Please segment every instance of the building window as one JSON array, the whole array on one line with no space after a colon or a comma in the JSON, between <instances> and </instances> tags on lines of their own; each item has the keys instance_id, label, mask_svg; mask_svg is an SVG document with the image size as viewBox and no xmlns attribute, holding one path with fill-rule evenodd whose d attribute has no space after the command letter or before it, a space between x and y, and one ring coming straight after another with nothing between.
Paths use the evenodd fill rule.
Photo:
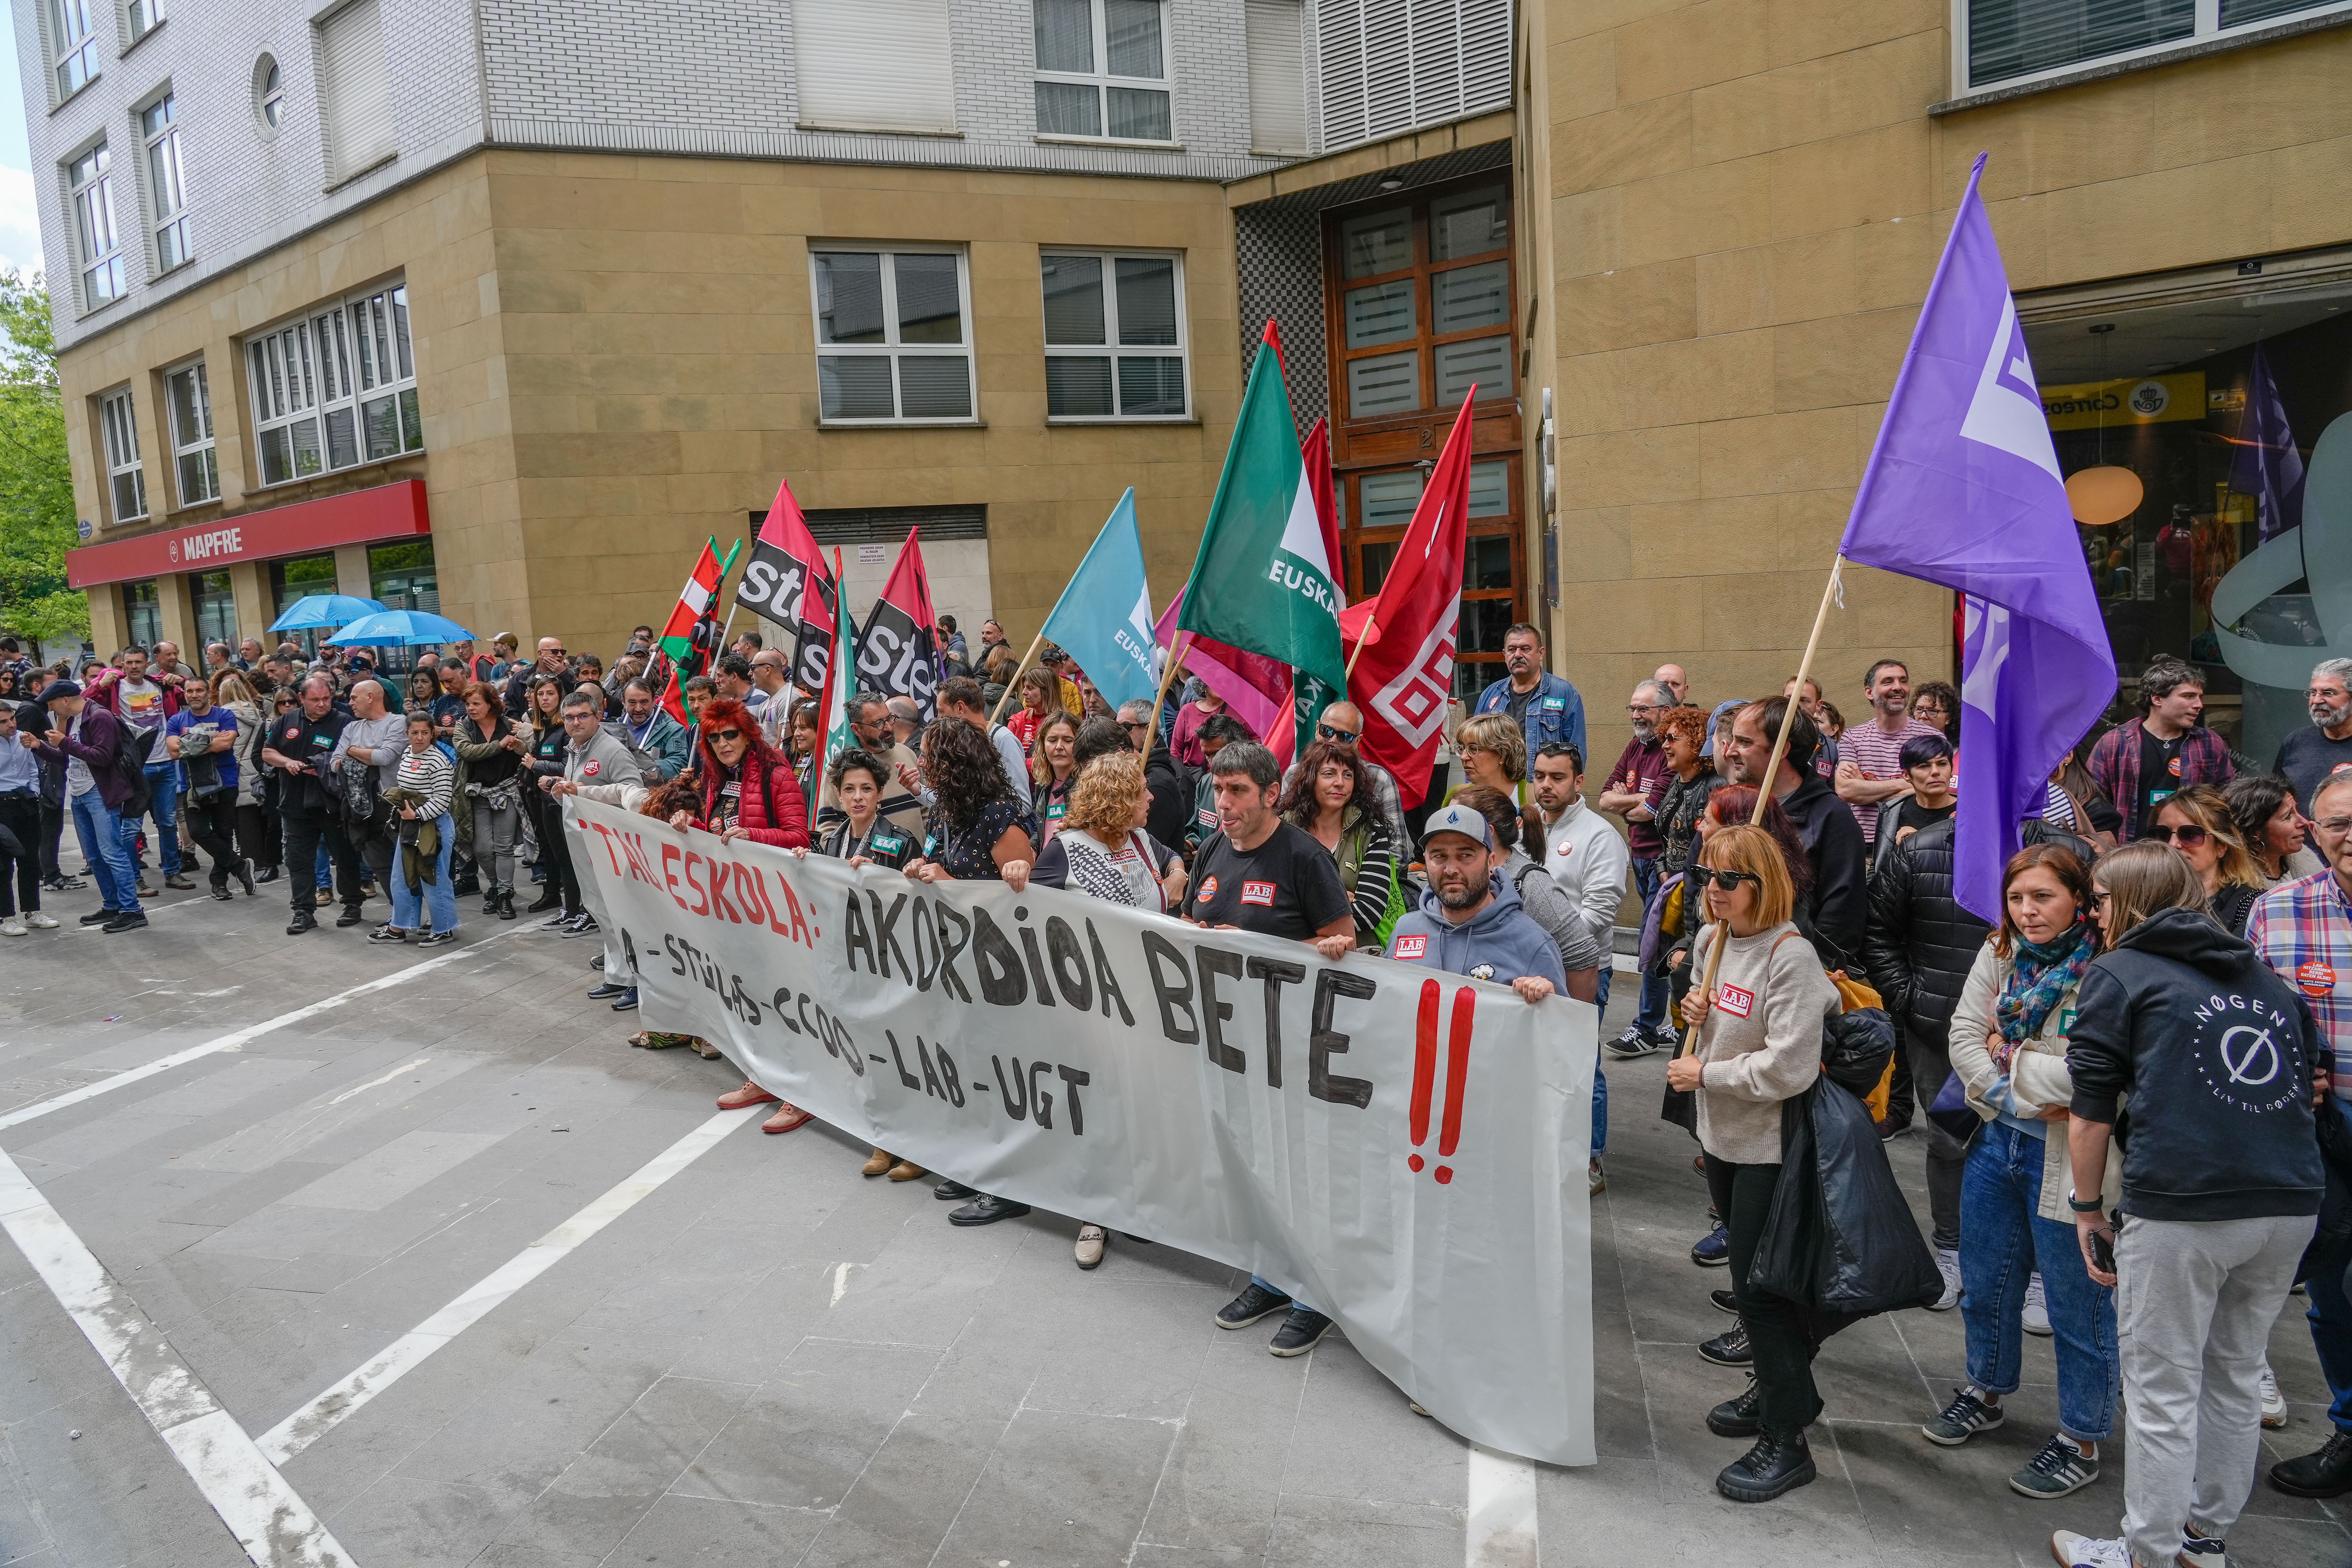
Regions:
<instances>
[{"instance_id":1,"label":"building window","mask_svg":"<svg viewBox=\"0 0 2352 1568\"><path fill-rule=\"evenodd\" d=\"M348 180L396 154L396 137L379 0L354 0L319 25L320 97L331 184Z\"/></svg>"},{"instance_id":2,"label":"building window","mask_svg":"<svg viewBox=\"0 0 2352 1568\"><path fill-rule=\"evenodd\" d=\"M839 421L969 420L975 405L967 322L970 311L964 255L953 250L812 251L817 330L821 418Z\"/></svg>"},{"instance_id":3,"label":"building window","mask_svg":"<svg viewBox=\"0 0 2352 1568\"><path fill-rule=\"evenodd\" d=\"M1041 253L1049 417L1181 417L1188 413L1181 261L1172 256L1055 252Z\"/></svg>"},{"instance_id":4,"label":"building window","mask_svg":"<svg viewBox=\"0 0 2352 1568\"><path fill-rule=\"evenodd\" d=\"M218 500L220 491L206 367L201 362L167 373L165 383L179 500L184 508Z\"/></svg>"},{"instance_id":5,"label":"building window","mask_svg":"<svg viewBox=\"0 0 2352 1568\"><path fill-rule=\"evenodd\" d=\"M309 556L285 559L270 563L272 604L271 621L280 618L299 599L314 595L331 595L340 592L336 558L331 552Z\"/></svg>"},{"instance_id":6,"label":"building window","mask_svg":"<svg viewBox=\"0 0 2352 1568\"><path fill-rule=\"evenodd\" d=\"M956 129L952 37L948 0L796 0L791 15L797 74L799 124L805 129L950 133Z\"/></svg>"},{"instance_id":7,"label":"building window","mask_svg":"<svg viewBox=\"0 0 2352 1568\"><path fill-rule=\"evenodd\" d=\"M1970 89L2019 84L2061 74L2087 63L2163 55L2186 46L2225 37L2287 17L2352 9L2346 0L2219 0L2215 5L2195 0L1955 0L1955 27L1964 57L1962 79Z\"/></svg>"},{"instance_id":8,"label":"building window","mask_svg":"<svg viewBox=\"0 0 2352 1568\"><path fill-rule=\"evenodd\" d=\"M135 43L142 39L165 18L164 0L128 0L126 10L127 33L131 42Z\"/></svg>"},{"instance_id":9,"label":"building window","mask_svg":"<svg viewBox=\"0 0 2352 1568\"><path fill-rule=\"evenodd\" d=\"M91 0L50 0L49 14L55 79L59 101L70 97L97 74L96 41L93 26Z\"/></svg>"},{"instance_id":10,"label":"building window","mask_svg":"<svg viewBox=\"0 0 2352 1568\"><path fill-rule=\"evenodd\" d=\"M1339 217L1333 237L1340 305L1338 369L1343 417L1353 421L1412 416L1423 409L1457 407L1475 383L1480 403L1511 396L1514 391L1509 213L1505 186L1490 184Z\"/></svg>"},{"instance_id":11,"label":"building window","mask_svg":"<svg viewBox=\"0 0 2352 1568\"><path fill-rule=\"evenodd\" d=\"M152 648L161 637L160 599L157 579L124 583L121 587L128 644Z\"/></svg>"},{"instance_id":12,"label":"building window","mask_svg":"<svg viewBox=\"0 0 2352 1568\"><path fill-rule=\"evenodd\" d=\"M1298 154L1311 151L1307 99L1302 0L1244 0L1244 30L1250 103L1251 151L1271 154Z\"/></svg>"},{"instance_id":13,"label":"building window","mask_svg":"<svg viewBox=\"0 0 2352 1568\"><path fill-rule=\"evenodd\" d=\"M145 518L148 510L131 390L125 389L100 397L100 411L113 520L118 524Z\"/></svg>"},{"instance_id":14,"label":"building window","mask_svg":"<svg viewBox=\"0 0 2352 1568\"><path fill-rule=\"evenodd\" d=\"M113 214L110 152L103 142L68 164L68 176L80 262L83 310L91 311L120 298L124 289L124 264Z\"/></svg>"},{"instance_id":15,"label":"building window","mask_svg":"<svg viewBox=\"0 0 2352 1568\"><path fill-rule=\"evenodd\" d=\"M174 97L168 93L142 111L141 119L147 160L150 200L153 217L158 273L167 272L190 259L188 224Z\"/></svg>"},{"instance_id":16,"label":"building window","mask_svg":"<svg viewBox=\"0 0 2352 1568\"><path fill-rule=\"evenodd\" d=\"M1173 137L1160 0L1034 0L1036 124L1040 134L1166 142Z\"/></svg>"},{"instance_id":17,"label":"building window","mask_svg":"<svg viewBox=\"0 0 2352 1568\"><path fill-rule=\"evenodd\" d=\"M238 642L235 602L230 572L224 570L190 574L187 584L199 647L219 642L235 648Z\"/></svg>"},{"instance_id":18,"label":"building window","mask_svg":"<svg viewBox=\"0 0 2352 1568\"><path fill-rule=\"evenodd\" d=\"M370 547L368 554L372 596L394 609L415 610L438 614L437 579L432 540L426 538Z\"/></svg>"},{"instance_id":19,"label":"building window","mask_svg":"<svg viewBox=\"0 0 2352 1568\"><path fill-rule=\"evenodd\" d=\"M268 487L424 449L404 286L394 286L332 303L248 341L248 354L261 480Z\"/></svg>"},{"instance_id":20,"label":"building window","mask_svg":"<svg viewBox=\"0 0 2352 1568\"><path fill-rule=\"evenodd\" d=\"M1456 696L1471 696L1507 673L1502 661L1503 642L1509 626L1520 619L1517 587L1521 543L1512 490L1515 460L1507 458L1475 461L1471 467L1461 602L1453 689ZM1362 599L1377 595L1391 566L1423 494L1426 473L1418 467L1366 471L1343 477L1344 541L1350 598Z\"/></svg>"},{"instance_id":21,"label":"building window","mask_svg":"<svg viewBox=\"0 0 2352 1568\"><path fill-rule=\"evenodd\" d=\"M267 130L274 131L281 125L284 112L284 91L279 68L272 56L265 54L257 60L254 75L254 99L257 116Z\"/></svg>"}]
</instances>

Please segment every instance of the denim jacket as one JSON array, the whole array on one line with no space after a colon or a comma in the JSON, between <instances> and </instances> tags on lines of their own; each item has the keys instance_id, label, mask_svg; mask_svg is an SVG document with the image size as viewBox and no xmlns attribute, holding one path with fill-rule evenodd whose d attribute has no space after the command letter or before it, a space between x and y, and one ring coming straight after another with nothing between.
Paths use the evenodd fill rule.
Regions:
<instances>
[{"instance_id":1,"label":"denim jacket","mask_svg":"<svg viewBox=\"0 0 2352 1568\"><path fill-rule=\"evenodd\" d=\"M1526 710L1524 723L1529 763L1544 744L1564 742L1576 747L1580 756L1586 754L1586 727L1584 705L1577 689L1561 676L1547 672L1540 676L1535 696ZM1481 695L1475 709L1475 716L1506 711L1512 691L1507 676L1490 684Z\"/></svg>"}]
</instances>

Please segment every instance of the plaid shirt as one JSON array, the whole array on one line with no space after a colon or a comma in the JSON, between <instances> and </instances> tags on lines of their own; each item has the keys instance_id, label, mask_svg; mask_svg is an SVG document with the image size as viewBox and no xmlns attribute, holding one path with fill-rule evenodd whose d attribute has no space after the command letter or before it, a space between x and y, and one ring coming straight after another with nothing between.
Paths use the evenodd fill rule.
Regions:
<instances>
[{"instance_id":1,"label":"plaid shirt","mask_svg":"<svg viewBox=\"0 0 2352 1568\"><path fill-rule=\"evenodd\" d=\"M2136 720L2111 730L2095 747L2085 767L2124 817L2117 842L2127 842L2133 837L2139 808L2143 723ZM2179 752L2180 774L2176 790L2201 783L2219 787L2229 783L2235 772L2225 741L2210 728L2196 726L2184 732Z\"/></svg>"},{"instance_id":2,"label":"plaid shirt","mask_svg":"<svg viewBox=\"0 0 2352 1568\"><path fill-rule=\"evenodd\" d=\"M2352 898L2332 872L2323 871L2276 886L2252 906L2245 935L2258 957L2303 995L2336 1060L2352 1068ZM2352 1071L2338 1070L2333 1083L2338 1099L2352 1099Z\"/></svg>"}]
</instances>

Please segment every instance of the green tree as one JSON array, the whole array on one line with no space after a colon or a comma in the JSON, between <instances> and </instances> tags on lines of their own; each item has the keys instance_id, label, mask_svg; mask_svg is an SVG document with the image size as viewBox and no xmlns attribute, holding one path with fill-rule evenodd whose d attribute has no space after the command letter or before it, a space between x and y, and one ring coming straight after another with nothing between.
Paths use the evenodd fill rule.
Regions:
<instances>
[{"instance_id":1,"label":"green tree","mask_svg":"<svg viewBox=\"0 0 2352 1568\"><path fill-rule=\"evenodd\" d=\"M41 275L0 271L0 628L39 641L47 651L65 644L77 648L89 637L90 626L86 597L67 585L66 553L79 540L48 297Z\"/></svg>"}]
</instances>

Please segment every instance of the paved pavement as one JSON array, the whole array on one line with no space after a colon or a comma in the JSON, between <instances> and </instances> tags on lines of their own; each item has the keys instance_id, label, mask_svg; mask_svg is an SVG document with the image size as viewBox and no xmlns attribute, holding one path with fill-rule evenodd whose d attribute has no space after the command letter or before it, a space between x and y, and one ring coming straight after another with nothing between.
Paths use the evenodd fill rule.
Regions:
<instances>
[{"instance_id":1,"label":"paved pavement","mask_svg":"<svg viewBox=\"0 0 2352 1568\"><path fill-rule=\"evenodd\" d=\"M1617 1121L1609 1194L1595 1205L1600 1464L1576 1471L1496 1462L1422 1418L1336 1334L1297 1361L1265 1354L1270 1327L1222 1333L1210 1316L1241 1282L1226 1267L1122 1241L1092 1275L1070 1264L1074 1221L1042 1214L977 1231L951 1230L926 1184L861 1180L863 1149L815 1125L782 1139L713 1115L712 1098L739 1081L725 1063L624 1047L629 1022L584 999L590 944L478 919L436 962L330 930L288 940L278 901L166 901L144 934L38 933L0 950L0 1140L27 1184L0 1194L12 1246L0 1245L0 1563L226 1568L247 1558L212 1506L283 1459L263 1561L341 1560L372 1568L586 1568L586 1564L1296 1565L1551 1564L2043 1563L2051 1528L2113 1525L2121 1468L2074 1500L2036 1506L2002 1484L2044 1439L2055 1409L2048 1342L2032 1340L2010 1427L1957 1453L1929 1447L1916 1430L1960 1372L1958 1314L1901 1313L1842 1335L1821 1361L1831 1416L1814 1434L1822 1480L1762 1510L1721 1503L1708 1483L1738 1447L1704 1433L1703 1410L1740 1385L1692 1351L1725 1324L1685 1253L1705 1215L1685 1139L1655 1121L1660 1062L1612 1067ZM2249 1565L2352 1562L2343 1510L2262 1493L2231 1543ZM2272 1452L2304 1452L2324 1436L2324 1384L2294 1312L2273 1336L2273 1363L2295 1409ZM1916 1200L1921 1145L1893 1146Z\"/></svg>"}]
</instances>

